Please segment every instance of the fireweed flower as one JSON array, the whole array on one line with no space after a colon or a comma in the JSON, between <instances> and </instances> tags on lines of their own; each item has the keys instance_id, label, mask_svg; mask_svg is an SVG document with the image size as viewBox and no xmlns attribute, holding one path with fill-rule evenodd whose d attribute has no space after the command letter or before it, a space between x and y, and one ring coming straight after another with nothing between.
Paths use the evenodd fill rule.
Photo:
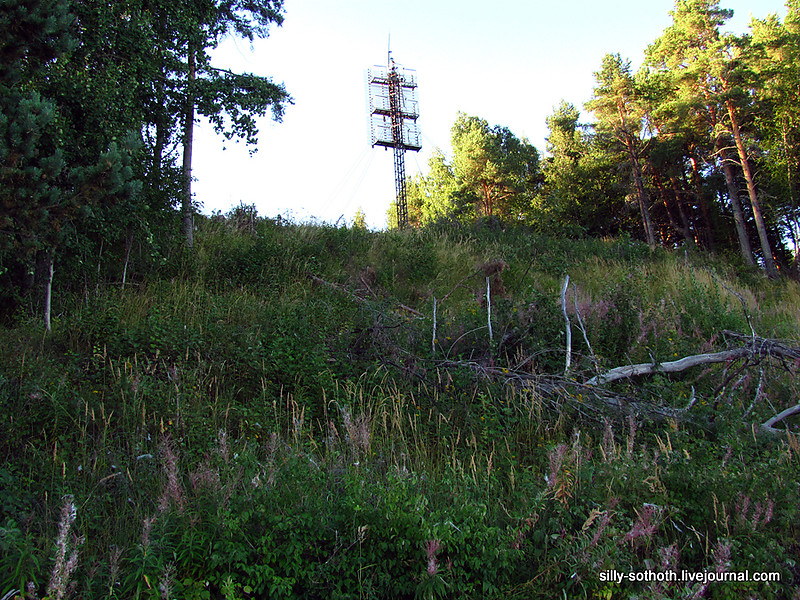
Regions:
<instances>
[{"instance_id":1,"label":"fireweed flower","mask_svg":"<svg viewBox=\"0 0 800 600\"><path fill-rule=\"evenodd\" d=\"M549 489L555 487L558 482L558 474L565 460L567 453L569 447L565 444L560 444L555 448L548 452L549 468L549 475L546 479Z\"/></svg>"},{"instance_id":2,"label":"fireweed flower","mask_svg":"<svg viewBox=\"0 0 800 600\"><path fill-rule=\"evenodd\" d=\"M424 546L428 563L427 570L428 575L432 577L438 572L438 566L436 558L436 555L440 549L441 545L441 541L434 539L426 541Z\"/></svg>"},{"instance_id":3,"label":"fireweed flower","mask_svg":"<svg viewBox=\"0 0 800 600\"><path fill-rule=\"evenodd\" d=\"M165 512L169 507L171 500L178 508L179 512L183 512L184 502L183 490L180 481L178 470L178 457L174 442L167 436L162 444L163 469L167 477L167 485L162 489L162 493L159 502L159 508L160 512Z\"/></svg>"},{"instance_id":4,"label":"fireweed flower","mask_svg":"<svg viewBox=\"0 0 800 600\"><path fill-rule=\"evenodd\" d=\"M79 550L78 550L84 539L73 534L70 539L70 529L76 519L77 513L74 499L70 494L64 497L56 542L56 553L55 562L47 590L48 597L59 600L67 595L70 576L77 567Z\"/></svg>"},{"instance_id":5,"label":"fireweed flower","mask_svg":"<svg viewBox=\"0 0 800 600\"><path fill-rule=\"evenodd\" d=\"M644 537L646 540L652 537L659 525L658 519L661 513L660 508L646 503L640 512L637 511L638 518L632 529L624 537L623 542L632 541Z\"/></svg>"}]
</instances>

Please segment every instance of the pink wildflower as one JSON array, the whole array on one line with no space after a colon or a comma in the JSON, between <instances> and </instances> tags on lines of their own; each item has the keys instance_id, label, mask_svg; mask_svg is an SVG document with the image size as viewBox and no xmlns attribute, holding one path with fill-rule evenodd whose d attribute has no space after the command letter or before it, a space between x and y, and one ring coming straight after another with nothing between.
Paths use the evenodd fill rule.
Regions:
<instances>
[{"instance_id":1,"label":"pink wildflower","mask_svg":"<svg viewBox=\"0 0 800 600\"><path fill-rule=\"evenodd\" d=\"M440 541L435 539L431 539L426 541L424 546L428 563L427 570L428 575L432 577L438 572L438 567L436 557L436 555L440 549L441 545Z\"/></svg>"}]
</instances>

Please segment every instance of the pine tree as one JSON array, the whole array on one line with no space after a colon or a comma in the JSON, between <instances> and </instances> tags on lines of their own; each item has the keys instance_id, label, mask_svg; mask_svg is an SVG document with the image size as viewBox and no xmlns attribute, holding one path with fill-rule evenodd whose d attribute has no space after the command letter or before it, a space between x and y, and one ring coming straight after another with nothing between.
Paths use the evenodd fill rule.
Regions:
<instances>
[{"instance_id":1,"label":"pine tree","mask_svg":"<svg viewBox=\"0 0 800 600\"><path fill-rule=\"evenodd\" d=\"M800 247L800 117L800 36L800 0L787 0L787 15L782 23L775 15L762 20L754 20L752 24L752 42L749 53L744 57L749 67L756 73L760 84L752 90L760 105L755 117L766 160L762 161L763 168L770 176L774 186L770 191L777 199L775 208L782 216L786 233L793 239L795 248ZM800 252L795 251L795 270L800 266Z\"/></svg>"},{"instance_id":2,"label":"pine tree","mask_svg":"<svg viewBox=\"0 0 800 600\"><path fill-rule=\"evenodd\" d=\"M428 176L418 176L408 181L409 218L412 223L421 225L446 217L466 222L481 217L497 217L515 220L527 218L531 210L533 196L541 177L538 151L526 140L517 138L508 128L500 126L490 127L487 121L460 112L451 130L453 159L449 162L441 151L435 151L429 162Z\"/></svg>"},{"instance_id":3,"label":"pine tree","mask_svg":"<svg viewBox=\"0 0 800 600\"><path fill-rule=\"evenodd\" d=\"M114 107L101 90L112 90L110 81L102 89L90 89L92 76L103 77L91 70L78 72L84 82L81 86L73 86L76 57L84 57L87 43L78 36L87 23L68 11L65 2L4 3L0 18L4 23L8 39L3 51L5 61L0 69L0 202L0 249L24 269L35 273L33 280L18 281L25 287L35 284L38 308L49 330L54 267L64 238L75 237L80 225L102 201L109 205L134 195L138 187L133 180L131 155L137 145L136 138L125 135L126 127L117 128L113 116ZM24 16L16 12L21 8L27 11Z\"/></svg>"},{"instance_id":4,"label":"pine tree","mask_svg":"<svg viewBox=\"0 0 800 600\"><path fill-rule=\"evenodd\" d=\"M749 201L753 214L767 274L772 277L778 275L757 190L751 160L742 128L742 115L747 113L749 98L741 86L744 75L741 60L746 40L722 34L719 29L732 15L732 11L720 8L718 0L677 0L675 9L672 13L673 23L648 49L648 63L671 77L676 93L676 100L707 127L707 134L713 143L722 165L743 257L748 264L753 262L746 231L744 214L741 208L733 174L735 162L729 149L728 139L732 140L742 174L745 178Z\"/></svg>"},{"instance_id":5,"label":"pine tree","mask_svg":"<svg viewBox=\"0 0 800 600\"><path fill-rule=\"evenodd\" d=\"M630 223L625 208L625 190L615 165L619 162L617 154L602 145L591 127L579 123L580 111L573 105L563 101L546 120L549 130L546 149L547 154L542 167L544 183L538 191L531 220L542 229L566 233L570 235L591 235L602 236L615 235L636 225Z\"/></svg>"},{"instance_id":6,"label":"pine tree","mask_svg":"<svg viewBox=\"0 0 800 600\"><path fill-rule=\"evenodd\" d=\"M655 231L650 212L650 201L644 182L642 167L642 158L645 148L645 144L640 135L643 127L643 112L630 66L630 61L623 60L619 54L609 54L604 57L601 70L595 73L596 84L592 100L586 104L587 109L593 112L598 121L597 130L619 143L624 150L631 169L633 183L644 228L647 243L653 248L656 244Z\"/></svg>"}]
</instances>

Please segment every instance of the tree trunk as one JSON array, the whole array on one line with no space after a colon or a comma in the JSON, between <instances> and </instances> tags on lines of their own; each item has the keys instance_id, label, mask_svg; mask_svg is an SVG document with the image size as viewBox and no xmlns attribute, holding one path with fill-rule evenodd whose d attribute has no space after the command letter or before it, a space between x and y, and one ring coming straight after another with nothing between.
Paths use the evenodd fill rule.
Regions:
<instances>
[{"instance_id":1,"label":"tree trunk","mask_svg":"<svg viewBox=\"0 0 800 600\"><path fill-rule=\"evenodd\" d=\"M484 209L484 216L489 217L493 216L493 205L492 192L491 188L488 183L484 181L481 183L484 200L483 199Z\"/></svg>"},{"instance_id":2,"label":"tree trunk","mask_svg":"<svg viewBox=\"0 0 800 600\"><path fill-rule=\"evenodd\" d=\"M789 194L791 207L797 207L797 193L795 179L792 168L792 158L794 154L792 146L788 138L789 130L792 124L787 122L788 117L784 117L782 120L782 132L783 150L787 158L786 162L787 174L787 183Z\"/></svg>"},{"instance_id":3,"label":"tree trunk","mask_svg":"<svg viewBox=\"0 0 800 600\"><path fill-rule=\"evenodd\" d=\"M669 207L666 191L657 174L654 178L654 184L657 190L665 209L672 231L678 233L683 234Z\"/></svg>"},{"instance_id":4,"label":"tree trunk","mask_svg":"<svg viewBox=\"0 0 800 600\"><path fill-rule=\"evenodd\" d=\"M656 245L655 233L649 210L649 199L645 190L643 180L641 169L636 152L635 146L632 140L628 141L628 149L632 167L635 186L637 191L638 201L642 218L648 245L653 249Z\"/></svg>"},{"instance_id":5,"label":"tree trunk","mask_svg":"<svg viewBox=\"0 0 800 600\"><path fill-rule=\"evenodd\" d=\"M684 206L684 202L682 198L682 191L675 177L670 177L670 184L675 200L686 241L693 245L698 242L692 232L692 227L686 213Z\"/></svg>"},{"instance_id":6,"label":"tree trunk","mask_svg":"<svg viewBox=\"0 0 800 600\"><path fill-rule=\"evenodd\" d=\"M714 143L719 154L723 171L725 177L729 200L731 204L732 209L741 252L746 264L750 266L755 266L752 250L746 228L746 223L739 196L728 151L723 145L721 140L718 136Z\"/></svg>"},{"instance_id":7,"label":"tree trunk","mask_svg":"<svg viewBox=\"0 0 800 600\"><path fill-rule=\"evenodd\" d=\"M48 266L46 274L44 308L44 317L45 327L48 332L51 331L52 293L52 285L54 273L54 258L51 252L47 254L48 262Z\"/></svg>"},{"instance_id":8,"label":"tree trunk","mask_svg":"<svg viewBox=\"0 0 800 600\"><path fill-rule=\"evenodd\" d=\"M155 138L151 171L151 186L152 192L158 200L160 205L163 201L161 197L163 156L167 137L166 98L166 69L165 60L162 55L160 69L155 84L156 106L154 119L155 131ZM158 40L158 48L163 47L165 40L165 21L163 17L157 22Z\"/></svg>"},{"instance_id":9,"label":"tree trunk","mask_svg":"<svg viewBox=\"0 0 800 600\"><path fill-rule=\"evenodd\" d=\"M156 131L152 162L151 177L151 187L160 204L164 200L161 198L162 180L162 169L164 150L166 142L167 129L166 120L158 108L159 112L155 118L155 127ZM159 97L163 86L163 81L159 86Z\"/></svg>"},{"instance_id":10,"label":"tree trunk","mask_svg":"<svg viewBox=\"0 0 800 600\"><path fill-rule=\"evenodd\" d=\"M187 97L185 111L183 161L182 170L184 187L182 201L182 229L186 246L189 248L193 248L193 218L192 195L192 166L193 130L195 115L195 108L194 85L196 74L195 51L193 46L190 42L188 50L188 70Z\"/></svg>"},{"instance_id":11,"label":"tree trunk","mask_svg":"<svg viewBox=\"0 0 800 600\"><path fill-rule=\"evenodd\" d=\"M798 226L798 222L790 216L787 216L787 227L790 233L794 250L794 257L791 265L789 269L791 273L793 273L796 278L800 279L800 226Z\"/></svg>"},{"instance_id":12,"label":"tree trunk","mask_svg":"<svg viewBox=\"0 0 800 600\"><path fill-rule=\"evenodd\" d=\"M569 283L569 275L567 274L562 284L561 297L561 302L562 312L565 322L566 347L565 356L565 362L564 377L568 377L571 364L572 343L571 345L571 326L566 306L566 294Z\"/></svg>"},{"instance_id":13,"label":"tree trunk","mask_svg":"<svg viewBox=\"0 0 800 600\"><path fill-rule=\"evenodd\" d=\"M679 223L674 217L670 209L668 196L669 195L667 190L658 174L654 174L654 183L662 199L666 213L668 217L671 226L673 230L681 235L687 243L691 244L693 242L688 225L684 222ZM679 202L679 199L676 194L675 198L676 206Z\"/></svg>"},{"instance_id":14,"label":"tree trunk","mask_svg":"<svg viewBox=\"0 0 800 600\"><path fill-rule=\"evenodd\" d=\"M126 280L130 254L133 243L133 233L129 232L126 236L125 241L125 256L122 277L121 285L121 289L124 290L126 284Z\"/></svg>"},{"instance_id":15,"label":"tree trunk","mask_svg":"<svg viewBox=\"0 0 800 600\"><path fill-rule=\"evenodd\" d=\"M586 381L586 385L601 385L621 379L632 378L630 377L660 373L671 373L680 372L692 367L709 364L728 362L749 356L752 352L745 347L713 353L708 353L690 356L673 361L658 363L654 362L620 366L609 370Z\"/></svg>"},{"instance_id":16,"label":"tree trunk","mask_svg":"<svg viewBox=\"0 0 800 600\"><path fill-rule=\"evenodd\" d=\"M793 149L788 138L788 131L791 124L787 122L788 117L782 118L782 134L784 149L787 159L787 182L789 193L791 210L786 216L788 227L793 238L794 250L794 258L789 270L794 273L796 277L800 276L800 245L798 245L798 237L797 233L800 228L800 223L797 200L798 196L792 166Z\"/></svg>"},{"instance_id":17,"label":"tree trunk","mask_svg":"<svg viewBox=\"0 0 800 600\"><path fill-rule=\"evenodd\" d=\"M693 154L688 157L691 165L691 183L694 190L694 195L697 201L705 226L702 230L704 238L703 245L706 249L713 252L716 246L716 241L714 232L714 228L709 209L708 204L704 196L702 179L698 165L697 157Z\"/></svg>"},{"instance_id":18,"label":"tree trunk","mask_svg":"<svg viewBox=\"0 0 800 600\"><path fill-rule=\"evenodd\" d=\"M649 209L649 202L643 182L641 167L639 163L636 145L636 140L633 135L629 130L627 125L628 119L628 112L626 107L622 101L617 103L618 111L622 128L622 139L627 150L630 159L637 196L648 245L652 248L656 247L656 242L654 230Z\"/></svg>"},{"instance_id":19,"label":"tree trunk","mask_svg":"<svg viewBox=\"0 0 800 600\"><path fill-rule=\"evenodd\" d=\"M733 134L746 182L751 205L753 212L764 258L765 269L769 278L778 278L777 267L773 257L760 204L758 199L753 177L746 151L732 101L728 100L727 105L728 113L730 118Z\"/></svg>"},{"instance_id":20,"label":"tree trunk","mask_svg":"<svg viewBox=\"0 0 800 600\"><path fill-rule=\"evenodd\" d=\"M36 263L34 279L34 304L41 313L45 326L46 331L51 331L51 326L52 286L54 271L54 252L51 250L40 250L36 255Z\"/></svg>"}]
</instances>

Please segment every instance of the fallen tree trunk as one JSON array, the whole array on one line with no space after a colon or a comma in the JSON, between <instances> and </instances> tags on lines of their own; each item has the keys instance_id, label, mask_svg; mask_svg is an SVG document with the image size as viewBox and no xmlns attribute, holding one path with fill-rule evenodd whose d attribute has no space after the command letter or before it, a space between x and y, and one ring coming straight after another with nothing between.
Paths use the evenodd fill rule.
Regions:
<instances>
[{"instance_id":1,"label":"fallen tree trunk","mask_svg":"<svg viewBox=\"0 0 800 600\"><path fill-rule=\"evenodd\" d=\"M599 385L634 376L662 373L670 373L679 372L700 365L726 362L750 356L751 352L746 347L714 353L693 355L675 361L660 363L644 363L617 367L586 381L586 385Z\"/></svg>"},{"instance_id":2,"label":"fallen tree trunk","mask_svg":"<svg viewBox=\"0 0 800 600\"><path fill-rule=\"evenodd\" d=\"M617 367L589 379L586 385L600 385L628 377L661 373L673 373L683 371L692 367L701 365L728 362L744 358L754 358L775 357L784 360L800 360L800 348L788 346L780 340L768 339L755 336L746 336L735 332L725 331L724 336L746 342L742 347L719 352L693 355L674 361L659 363L642 363Z\"/></svg>"},{"instance_id":3,"label":"fallen tree trunk","mask_svg":"<svg viewBox=\"0 0 800 600\"><path fill-rule=\"evenodd\" d=\"M779 359L788 371L787 360L800 365L800 348L782 340L762 338L754 334L749 336L725 330L723 334L730 344L736 342L738 346L717 352L692 355L673 361L644 363L619 366L596 375L583 383L569 377L571 347L567 346L567 362L563 376L526 373L519 369L531 359L524 360L511 368L498 368L493 362L437 360L431 361L439 368L468 368L480 376L507 383L536 396L553 410L559 410L566 405L586 417L601 422L608 418L624 419L630 417L653 421L668 421L687 422L702 428L713 428L713 418L693 414L692 409L696 404L694 393L686 406L676 407L659 402L632 397L603 387L604 384L627 378L657 374L677 373L699 366L744 360L740 370L757 365L764 359ZM800 413L800 404L796 404L757 426L764 433L775 435L783 432L774 425ZM356 302L369 305L368 300L358 295L346 286L330 282L308 273L308 277L316 284L337 290ZM432 349L436 348L436 309L442 300L434 299L433 330ZM422 312L400 303L396 307L424 319ZM562 311L565 306L565 293L569 281L565 279L562 291ZM406 367L384 360L384 364L409 371ZM368 283L362 280L370 294L377 296ZM419 361L426 361L405 350L405 353Z\"/></svg>"},{"instance_id":4,"label":"fallen tree trunk","mask_svg":"<svg viewBox=\"0 0 800 600\"><path fill-rule=\"evenodd\" d=\"M661 373L677 373L696 366L747 359L753 366L765 358L780 359L788 369L787 360L800 362L800 347L794 347L783 341L739 334L734 332L725 331L725 338L741 342L741 347L713 353L698 354L663 363L644 363L613 368L582 383L561 376L535 375L517 370L503 369L474 362L442 361L436 364L441 367L467 367L477 374L497 380L502 380L536 396L556 410L565 404L586 417L599 421L608 417L622 419L632 416L653 421L668 421L689 422L700 427L708 428L714 425L703 418L693 418L691 409L697 404L694 394L685 407L674 407L658 403L634 398L603 387L602 384L626 378ZM759 425L763 433L774 435L784 433L774 425L800 413L800 403L782 411Z\"/></svg>"},{"instance_id":5,"label":"fallen tree trunk","mask_svg":"<svg viewBox=\"0 0 800 600\"><path fill-rule=\"evenodd\" d=\"M729 331L724 331L726 338L740 341L744 344L738 348L712 353L693 355L674 361L662 363L646 363L617 367L589 379L585 385L596 386L629 377L662 373L671 373L680 372L695 366L733 361L738 359L759 360L766 358L778 358L785 364L785 360L800 361L800 347L789 346L785 341L763 338L755 335L749 336ZM783 432L774 425L789 417L800 414L800 404L796 404L762 423L760 427L763 432L775 435ZM670 416L677 417L689 410L691 405L683 409L669 409Z\"/></svg>"},{"instance_id":6,"label":"fallen tree trunk","mask_svg":"<svg viewBox=\"0 0 800 600\"><path fill-rule=\"evenodd\" d=\"M555 411L567 406L584 416L599 423L608 418L623 420L631 417L659 422L671 420L689 422L705 428L707 424L693 421L690 417L689 410L694 403L693 397L686 407L678 408L634 398L602 387L583 384L558 375L535 375L528 372L488 366L477 362L444 360L436 363L438 368L468 368L477 375L505 382L523 392L532 395Z\"/></svg>"}]
</instances>

